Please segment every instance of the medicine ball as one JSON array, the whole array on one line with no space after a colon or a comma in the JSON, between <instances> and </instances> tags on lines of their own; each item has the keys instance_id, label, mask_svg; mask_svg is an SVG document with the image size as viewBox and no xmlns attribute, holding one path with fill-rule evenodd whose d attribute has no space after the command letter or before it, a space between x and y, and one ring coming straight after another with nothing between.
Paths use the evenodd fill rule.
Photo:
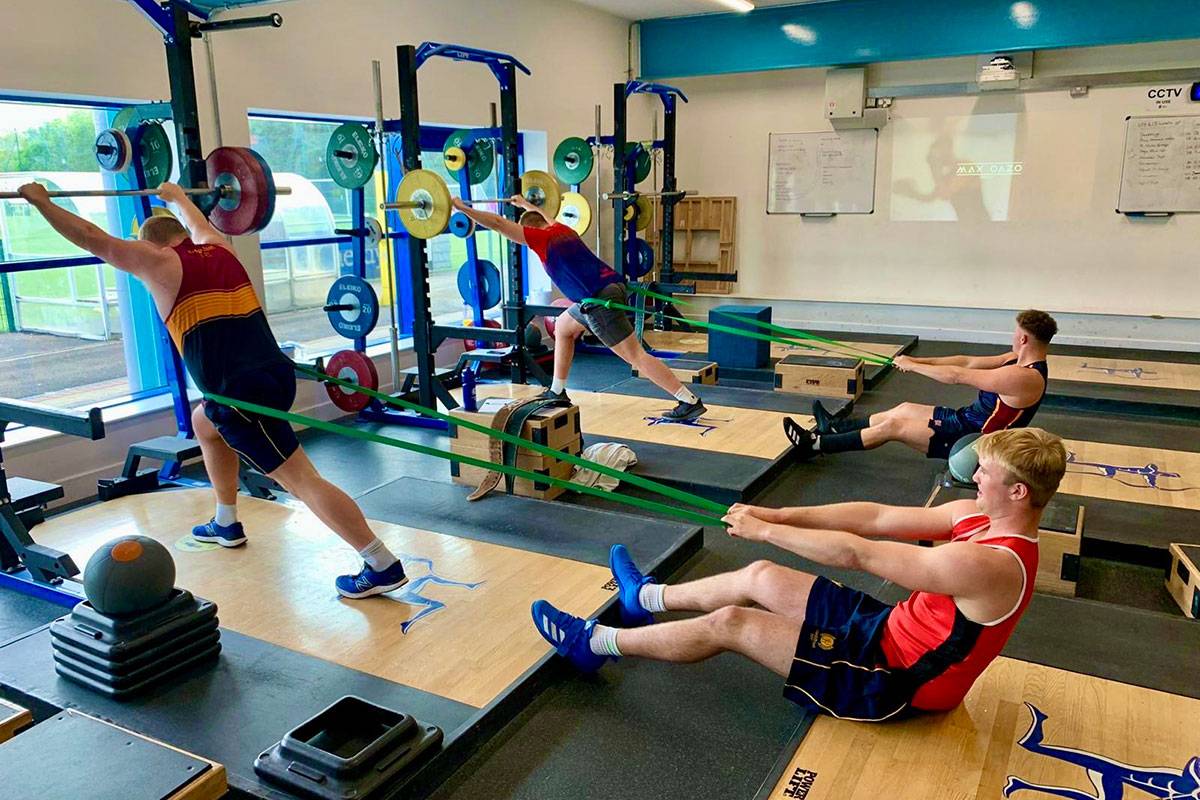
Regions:
<instances>
[{"instance_id":1,"label":"medicine ball","mask_svg":"<svg viewBox=\"0 0 1200 800\"><path fill-rule=\"evenodd\" d=\"M98 549L89 560L84 571L84 588L86 597L97 610L107 615L123 615L143 612L163 603L170 597L174 586L176 574L174 562L168 550L156 540L140 535L128 535L109 541Z\"/></svg>"},{"instance_id":2,"label":"medicine ball","mask_svg":"<svg viewBox=\"0 0 1200 800\"><path fill-rule=\"evenodd\" d=\"M948 461L949 472L954 479L960 482L974 484L973 477L978 466L978 455L976 451L975 444L982 434L978 433L972 433L964 436L957 440L950 450Z\"/></svg>"}]
</instances>

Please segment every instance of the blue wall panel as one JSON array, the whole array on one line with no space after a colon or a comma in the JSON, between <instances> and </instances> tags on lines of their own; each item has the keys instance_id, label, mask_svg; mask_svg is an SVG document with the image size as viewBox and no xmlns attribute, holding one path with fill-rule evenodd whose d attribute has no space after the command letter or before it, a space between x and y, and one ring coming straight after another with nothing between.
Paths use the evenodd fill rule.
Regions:
<instances>
[{"instance_id":1,"label":"blue wall panel","mask_svg":"<svg viewBox=\"0 0 1200 800\"><path fill-rule=\"evenodd\" d=\"M1196 0L1157 0L1151 4L1116 0L1052 0L1021 2L1006 0L953 0L944 3L925 0L840 0L836 2L762 8L748 14L720 14L647 20L640 24L641 77L649 79L970 55L989 53L1200 38L1200 2Z\"/></svg>"}]
</instances>

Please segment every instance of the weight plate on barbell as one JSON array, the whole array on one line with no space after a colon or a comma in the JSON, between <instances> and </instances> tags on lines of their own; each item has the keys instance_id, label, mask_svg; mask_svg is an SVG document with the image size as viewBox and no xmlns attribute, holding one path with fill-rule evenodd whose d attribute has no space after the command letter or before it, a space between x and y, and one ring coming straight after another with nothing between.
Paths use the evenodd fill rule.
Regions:
<instances>
[{"instance_id":1,"label":"weight plate on barbell","mask_svg":"<svg viewBox=\"0 0 1200 800\"><path fill-rule=\"evenodd\" d=\"M366 235L365 240L367 245L373 247L378 246L385 236L381 223L376 219L372 217L365 218Z\"/></svg>"},{"instance_id":2,"label":"weight plate on barbell","mask_svg":"<svg viewBox=\"0 0 1200 800\"><path fill-rule=\"evenodd\" d=\"M540 170L529 170L521 175L521 191L523 196L532 203L544 211L550 218L554 218L558 213L561 203L561 192L556 178L548 173Z\"/></svg>"},{"instance_id":3,"label":"weight plate on barbell","mask_svg":"<svg viewBox=\"0 0 1200 800\"><path fill-rule=\"evenodd\" d=\"M346 275L338 278L331 286L327 295L325 305L327 309L332 306L352 306L347 309L342 308L327 310L329 322L338 334L349 339L354 339L367 336L375 327L378 320L379 310L377 295L370 283L359 277L352 275Z\"/></svg>"},{"instance_id":4,"label":"weight plate on barbell","mask_svg":"<svg viewBox=\"0 0 1200 800\"><path fill-rule=\"evenodd\" d=\"M579 184L589 176L594 166L594 158L592 148L582 137L568 137L559 144L555 151L553 159L554 173L560 180L569 185Z\"/></svg>"},{"instance_id":5,"label":"weight plate on barbell","mask_svg":"<svg viewBox=\"0 0 1200 800\"><path fill-rule=\"evenodd\" d=\"M561 202L556 221L566 225L582 236L590 227L592 220L592 213L590 205L584 196L575 192L564 192L561 196Z\"/></svg>"},{"instance_id":6,"label":"weight plate on barbell","mask_svg":"<svg viewBox=\"0 0 1200 800\"><path fill-rule=\"evenodd\" d=\"M355 123L343 123L336 128L331 135L327 146L325 158L329 174L338 185L348 189L356 189L365 185L371 180L378 162L378 156L371 133L365 126Z\"/></svg>"},{"instance_id":7,"label":"weight plate on barbell","mask_svg":"<svg viewBox=\"0 0 1200 800\"><path fill-rule=\"evenodd\" d=\"M139 155L145 189L155 189L170 178L173 167L173 158L170 139L162 125L156 122L148 122L139 127L133 136L134 146Z\"/></svg>"},{"instance_id":8,"label":"weight plate on barbell","mask_svg":"<svg viewBox=\"0 0 1200 800\"><path fill-rule=\"evenodd\" d=\"M650 244L644 240L634 239L626 251L626 277L633 279L639 279L650 273L654 266L654 251Z\"/></svg>"},{"instance_id":9,"label":"weight plate on barbell","mask_svg":"<svg viewBox=\"0 0 1200 800\"><path fill-rule=\"evenodd\" d=\"M112 172L123 172L131 165L132 145L128 136L121 130L114 128L110 128L101 132L97 137L94 144L94 150L98 164L102 169Z\"/></svg>"},{"instance_id":10,"label":"weight plate on barbell","mask_svg":"<svg viewBox=\"0 0 1200 800\"><path fill-rule=\"evenodd\" d=\"M455 130L447 139L443 148L444 158L451 148L458 148L466 151L468 175L472 184L479 184L485 181L491 174L494 168L495 156L495 147L493 141L485 138L477 139L468 147L464 147L463 143L470 137L472 132L468 130Z\"/></svg>"},{"instance_id":11,"label":"weight plate on barbell","mask_svg":"<svg viewBox=\"0 0 1200 800\"><path fill-rule=\"evenodd\" d=\"M354 350L343 350L334 354L325 365L325 374L373 390L378 390L379 386L378 374L373 362L370 358ZM341 410L354 413L361 411L369 405L371 398L364 394L332 383L326 383L325 388L333 404Z\"/></svg>"},{"instance_id":12,"label":"weight plate on barbell","mask_svg":"<svg viewBox=\"0 0 1200 800\"><path fill-rule=\"evenodd\" d=\"M209 218L213 225L223 232L235 236L258 231L274 202L275 188L271 174L257 154L247 148L233 147L220 147L213 150L205 160L208 186L215 188L229 187L227 193L220 197L211 210Z\"/></svg>"},{"instance_id":13,"label":"weight plate on barbell","mask_svg":"<svg viewBox=\"0 0 1200 800\"><path fill-rule=\"evenodd\" d=\"M415 169L408 172L400 182L396 195L396 202L410 202L421 203L419 207L398 209L399 216L409 234L419 239L429 239L441 234L446 230L452 210L451 197L448 187L442 177L432 171L421 169Z\"/></svg>"},{"instance_id":14,"label":"weight plate on barbell","mask_svg":"<svg viewBox=\"0 0 1200 800\"><path fill-rule=\"evenodd\" d=\"M478 291L481 311L485 311L496 306L501 302L503 285L500 271L491 261L480 259L477 271L469 260L463 264L457 274L457 285L464 303L473 307L476 278L477 273L480 279Z\"/></svg>"},{"instance_id":15,"label":"weight plate on barbell","mask_svg":"<svg viewBox=\"0 0 1200 800\"><path fill-rule=\"evenodd\" d=\"M273 173L265 160L257 151L248 148L246 152L256 160L266 176L267 184L273 189L266 193L267 203L263 205L261 216L255 223L254 230L259 231L265 230L273 218L277 201L277 194L274 188L274 182Z\"/></svg>"}]
</instances>

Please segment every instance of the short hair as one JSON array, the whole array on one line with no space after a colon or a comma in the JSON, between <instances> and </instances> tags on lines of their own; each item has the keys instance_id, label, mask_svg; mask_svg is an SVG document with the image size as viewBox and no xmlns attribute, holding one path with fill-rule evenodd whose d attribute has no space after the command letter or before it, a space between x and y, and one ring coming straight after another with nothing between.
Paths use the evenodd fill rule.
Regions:
<instances>
[{"instance_id":1,"label":"short hair","mask_svg":"<svg viewBox=\"0 0 1200 800\"><path fill-rule=\"evenodd\" d=\"M139 231L139 239L163 246L167 246L180 236L187 237L187 231L179 221L172 216L156 216L149 217L142 225Z\"/></svg>"},{"instance_id":2,"label":"short hair","mask_svg":"<svg viewBox=\"0 0 1200 800\"><path fill-rule=\"evenodd\" d=\"M530 210L526 210L519 219L519 224L523 227L528 227L541 228L545 227L549 224L546 219L540 211Z\"/></svg>"},{"instance_id":3,"label":"short hair","mask_svg":"<svg viewBox=\"0 0 1200 800\"><path fill-rule=\"evenodd\" d=\"M1067 454L1061 438L1040 428L1020 428L992 432L981 437L976 444L976 451L981 461L986 458L998 463L1009 475L1008 485L1018 482L1023 483L1029 488L1031 505L1036 508L1044 508L1056 492L1066 470Z\"/></svg>"},{"instance_id":4,"label":"short hair","mask_svg":"<svg viewBox=\"0 0 1200 800\"><path fill-rule=\"evenodd\" d=\"M1051 315L1043 311L1033 309L1029 309L1020 312L1016 317L1017 324L1024 330L1032 335L1040 342L1044 344L1049 344L1054 336L1058 331L1057 323Z\"/></svg>"}]
</instances>

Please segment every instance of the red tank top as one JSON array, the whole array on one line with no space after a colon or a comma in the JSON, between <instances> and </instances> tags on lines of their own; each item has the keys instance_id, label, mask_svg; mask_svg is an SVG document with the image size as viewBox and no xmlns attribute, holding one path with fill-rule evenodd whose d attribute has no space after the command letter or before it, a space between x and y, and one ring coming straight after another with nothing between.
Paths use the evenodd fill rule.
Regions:
<instances>
[{"instance_id":1,"label":"red tank top","mask_svg":"<svg viewBox=\"0 0 1200 800\"><path fill-rule=\"evenodd\" d=\"M1020 562L1024 580L1019 600L1006 615L988 624L973 622L963 615L950 596L918 591L895 607L888 617L881 643L888 667L906 670L919 685L911 704L914 708L933 711L948 710L959 704L977 678L1003 648L1032 597L1038 564L1038 542L1036 538L988 535L991 520L984 514L972 514L955 522L950 541L963 541L975 536L971 543L1008 551Z\"/></svg>"},{"instance_id":2,"label":"red tank top","mask_svg":"<svg viewBox=\"0 0 1200 800\"><path fill-rule=\"evenodd\" d=\"M225 247L211 244L198 245L188 239L174 248L182 264L182 280L172 310L164 322L192 377L203 391L228 394L234 378L245 372L262 369L274 364L290 364L277 345L246 270L234 254Z\"/></svg>"}]
</instances>

